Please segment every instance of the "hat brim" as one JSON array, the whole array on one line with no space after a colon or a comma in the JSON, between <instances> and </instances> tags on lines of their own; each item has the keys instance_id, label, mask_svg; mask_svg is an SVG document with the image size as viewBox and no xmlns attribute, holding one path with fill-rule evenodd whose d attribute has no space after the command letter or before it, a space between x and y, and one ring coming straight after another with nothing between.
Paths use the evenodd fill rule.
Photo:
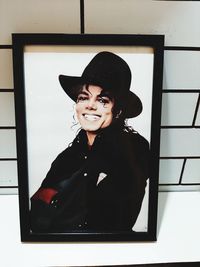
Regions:
<instances>
[{"instance_id":1,"label":"hat brim","mask_svg":"<svg viewBox=\"0 0 200 267\"><path fill-rule=\"evenodd\" d=\"M76 102L77 98L77 95L79 90L79 86L88 83L83 77L73 76L59 75L59 81L66 94L74 101ZM128 91L126 99L124 106L124 110L123 110L125 118L131 118L136 117L142 112L143 106L142 108L142 103L140 99L137 95L130 91Z\"/></svg>"}]
</instances>

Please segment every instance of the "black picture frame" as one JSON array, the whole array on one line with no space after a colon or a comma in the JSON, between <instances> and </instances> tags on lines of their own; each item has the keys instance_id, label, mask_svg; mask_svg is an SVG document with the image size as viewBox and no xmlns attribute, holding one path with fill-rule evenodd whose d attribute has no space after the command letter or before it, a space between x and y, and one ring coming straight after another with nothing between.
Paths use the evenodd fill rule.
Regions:
<instances>
[{"instance_id":1,"label":"black picture frame","mask_svg":"<svg viewBox=\"0 0 200 267\"><path fill-rule=\"evenodd\" d=\"M16 125L17 151L20 218L21 238L22 242L33 241L55 242L82 241L92 242L97 241L156 241L158 193L159 156L160 134L161 108L163 66L164 36L160 35L95 34L19 34L17 33L12 35L13 47L13 61ZM37 170L44 167L43 173L48 171L47 167L60 149L66 149L62 141L51 156L47 155L44 151L48 146L48 152L51 151L49 144L56 145L52 139L43 146L43 141L38 141L39 135L44 141L44 136L48 137L44 131L52 131L49 124L57 123L57 119L52 119L52 115L49 117L53 120L46 123L49 110L54 109L53 105L54 101L60 101L65 93L57 100L55 96L51 95L51 90L47 91L45 84L50 88L54 80L47 81L48 75L52 77L52 73L64 73L65 63L71 66L69 69L76 69L78 61L81 60L78 72L81 73L91 57L96 53L107 50L113 52L125 57L130 65L131 71L134 71L133 78L133 83L136 81L137 86L143 86L140 82L146 82L146 88L142 92L137 88L134 89L142 100L144 113L143 117L138 116L136 123L136 131L138 127L142 129L142 133L149 142L151 158L150 163L150 176L148 186L148 193L146 197L146 209L144 212L145 223L141 222L141 230L127 231L108 231L110 232L100 231L91 232L83 231L75 232L35 233L30 230L30 197L44 177L37 177L41 175ZM56 128L54 135L55 137L59 134L59 138L63 138L60 134L63 130L58 127L64 123L61 115L60 122L53 127ZM67 56L74 54L74 68L71 60ZM52 107L47 106L44 101L50 97L48 104ZM63 64L63 56L59 53L65 53L66 58ZM52 70L55 66L62 66L60 69ZM137 85L137 75L139 81ZM58 107L58 112L62 113Z\"/></svg>"}]
</instances>

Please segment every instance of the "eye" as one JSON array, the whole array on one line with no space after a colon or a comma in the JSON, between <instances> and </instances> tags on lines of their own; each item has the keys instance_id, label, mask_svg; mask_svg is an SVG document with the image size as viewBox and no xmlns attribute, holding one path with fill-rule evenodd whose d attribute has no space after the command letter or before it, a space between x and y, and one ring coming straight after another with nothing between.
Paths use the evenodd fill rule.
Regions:
<instances>
[{"instance_id":1,"label":"eye","mask_svg":"<svg viewBox=\"0 0 200 267\"><path fill-rule=\"evenodd\" d=\"M99 103L103 104L104 105L110 103L110 99L106 97L102 97L98 98Z\"/></svg>"}]
</instances>

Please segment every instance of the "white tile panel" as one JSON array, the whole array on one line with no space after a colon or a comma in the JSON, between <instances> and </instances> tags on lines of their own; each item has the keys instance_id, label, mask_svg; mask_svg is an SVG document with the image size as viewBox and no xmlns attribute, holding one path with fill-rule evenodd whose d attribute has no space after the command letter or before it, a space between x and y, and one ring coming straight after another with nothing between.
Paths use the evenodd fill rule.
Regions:
<instances>
[{"instance_id":1,"label":"white tile panel","mask_svg":"<svg viewBox=\"0 0 200 267\"><path fill-rule=\"evenodd\" d=\"M10 92L1 92L0 90L0 126L15 126L15 118L14 101L14 93Z\"/></svg>"},{"instance_id":2,"label":"white tile panel","mask_svg":"<svg viewBox=\"0 0 200 267\"><path fill-rule=\"evenodd\" d=\"M138 0L133 1L127 0L85 0L85 33L118 33L141 34L165 34L166 38L166 45L187 46L200 46L200 15L199 17L200 9L200 4L196 1L189 2L183 1L160 1Z\"/></svg>"},{"instance_id":3,"label":"white tile panel","mask_svg":"<svg viewBox=\"0 0 200 267\"><path fill-rule=\"evenodd\" d=\"M7 187L3 188L4 187L0 188L0 195L17 195L18 193L18 188L11 188Z\"/></svg>"},{"instance_id":4,"label":"white tile panel","mask_svg":"<svg viewBox=\"0 0 200 267\"><path fill-rule=\"evenodd\" d=\"M16 186L18 185L17 176L17 162L15 161L0 161L0 186Z\"/></svg>"},{"instance_id":5,"label":"white tile panel","mask_svg":"<svg viewBox=\"0 0 200 267\"><path fill-rule=\"evenodd\" d=\"M13 73L12 56L12 50L10 49L0 49L0 89L3 88L7 89L13 88Z\"/></svg>"},{"instance_id":6,"label":"white tile panel","mask_svg":"<svg viewBox=\"0 0 200 267\"><path fill-rule=\"evenodd\" d=\"M200 156L200 129L162 129L161 132L161 139L160 156L163 157L172 157L193 156Z\"/></svg>"},{"instance_id":7,"label":"white tile panel","mask_svg":"<svg viewBox=\"0 0 200 267\"><path fill-rule=\"evenodd\" d=\"M16 158L16 137L15 130L6 130L0 129L0 158Z\"/></svg>"},{"instance_id":8,"label":"white tile panel","mask_svg":"<svg viewBox=\"0 0 200 267\"><path fill-rule=\"evenodd\" d=\"M200 185L200 159L189 159L186 161L184 173L183 174L182 183L199 183Z\"/></svg>"},{"instance_id":9,"label":"white tile panel","mask_svg":"<svg viewBox=\"0 0 200 267\"><path fill-rule=\"evenodd\" d=\"M11 34L14 33L79 33L80 31L80 0L69 0L65 1L61 0L42 0L44 1L36 0L1 0L0 13L0 44L11 44Z\"/></svg>"},{"instance_id":10,"label":"white tile panel","mask_svg":"<svg viewBox=\"0 0 200 267\"><path fill-rule=\"evenodd\" d=\"M159 178L159 184L178 184L179 182L180 177L183 164L183 159L161 159L160 161Z\"/></svg>"},{"instance_id":11,"label":"white tile panel","mask_svg":"<svg viewBox=\"0 0 200 267\"><path fill-rule=\"evenodd\" d=\"M179 126L191 126L193 121L196 106L198 97L198 93L164 93L162 99L162 120L161 122L162 126L174 126L172 125Z\"/></svg>"},{"instance_id":12,"label":"white tile panel","mask_svg":"<svg viewBox=\"0 0 200 267\"><path fill-rule=\"evenodd\" d=\"M165 51L164 56L164 66L163 89L199 89L200 87L200 81L199 77L200 71L200 51Z\"/></svg>"}]
</instances>

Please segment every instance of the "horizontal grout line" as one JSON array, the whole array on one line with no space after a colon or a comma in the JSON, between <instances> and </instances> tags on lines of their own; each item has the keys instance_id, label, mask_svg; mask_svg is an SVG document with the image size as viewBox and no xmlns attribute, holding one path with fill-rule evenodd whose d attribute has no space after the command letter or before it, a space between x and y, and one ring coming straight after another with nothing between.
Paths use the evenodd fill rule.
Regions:
<instances>
[{"instance_id":1,"label":"horizontal grout line","mask_svg":"<svg viewBox=\"0 0 200 267\"><path fill-rule=\"evenodd\" d=\"M0 126L0 130L7 130L12 129L16 129L16 126Z\"/></svg>"},{"instance_id":2,"label":"horizontal grout line","mask_svg":"<svg viewBox=\"0 0 200 267\"><path fill-rule=\"evenodd\" d=\"M164 46L164 50L171 50L186 51L200 51L200 47L196 47L184 46Z\"/></svg>"},{"instance_id":3,"label":"horizontal grout line","mask_svg":"<svg viewBox=\"0 0 200 267\"><path fill-rule=\"evenodd\" d=\"M159 186L179 186L181 184L177 183L172 183L168 184L159 184Z\"/></svg>"},{"instance_id":4,"label":"horizontal grout line","mask_svg":"<svg viewBox=\"0 0 200 267\"><path fill-rule=\"evenodd\" d=\"M163 89L162 92L165 93L200 93L200 89L190 89L192 90L188 89Z\"/></svg>"},{"instance_id":5,"label":"horizontal grout line","mask_svg":"<svg viewBox=\"0 0 200 267\"><path fill-rule=\"evenodd\" d=\"M0 186L0 189L4 189L8 188L9 189L14 188L18 188L18 186Z\"/></svg>"},{"instance_id":6,"label":"horizontal grout line","mask_svg":"<svg viewBox=\"0 0 200 267\"><path fill-rule=\"evenodd\" d=\"M161 159L200 159L200 156L176 156L172 157L174 156L168 157L161 157L163 156L159 157L159 159L163 160Z\"/></svg>"},{"instance_id":7,"label":"horizontal grout line","mask_svg":"<svg viewBox=\"0 0 200 267\"><path fill-rule=\"evenodd\" d=\"M3 92L14 92L14 89L0 89L0 93Z\"/></svg>"},{"instance_id":8,"label":"horizontal grout line","mask_svg":"<svg viewBox=\"0 0 200 267\"><path fill-rule=\"evenodd\" d=\"M186 186L195 186L200 185L200 183L190 183L192 184L189 183L185 184L187 183L182 184L184 183L177 184L179 183L175 184L177 183L174 183L170 184L159 184L159 186L183 186L181 185Z\"/></svg>"},{"instance_id":9,"label":"horizontal grout line","mask_svg":"<svg viewBox=\"0 0 200 267\"><path fill-rule=\"evenodd\" d=\"M190 183L192 184L188 183L182 183L179 185L188 186L193 186L200 185L200 183Z\"/></svg>"},{"instance_id":10,"label":"horizontal grout line","mask_svg":"<svg viewBox=\"0 0 200 267\"><path fill-rule=\"evenodd\" d=\"M17 161L17 158L0 158L0 161Z\"/></svg>"},{"instance_id":11,"label":"horizontal grout line","mask_svg":"<svg viewBox=\"0 0 200 267\"><path fill-rule=\"evenodd\" d=\"M12 49L14 47L11 45L0 45L0 49Z\"/></svg>"},{"instance_id":12,"label":"horizontal grout line","mask_svg":"<svg viewBox=\"0 0 200 267\"><path fill-rule=\"evenodd\" d=\"M191 129L198 128L196 129L200 128L200 126L186 126L182 125L184 126L178 126L174 125L172 126L162 126L159 128L164 129Z\"/></svg>"}]
</instances>

